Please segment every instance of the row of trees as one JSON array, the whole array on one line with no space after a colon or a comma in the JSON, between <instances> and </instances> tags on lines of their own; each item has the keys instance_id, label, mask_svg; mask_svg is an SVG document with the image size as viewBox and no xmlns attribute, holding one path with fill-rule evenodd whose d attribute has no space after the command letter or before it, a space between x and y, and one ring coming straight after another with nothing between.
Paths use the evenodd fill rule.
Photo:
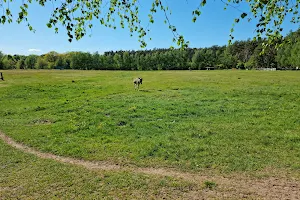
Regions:
<instances>
[{"instance_id":1,"label":"row of trees","mask_svg":"<svg viewBox=\"0 0 300 200\"><path fill-rule=\"evenodd\" d=\"M105 52L102 56L98 53L76 52L70 52L62 54L53 51L40 56L34 55L25 56L19 55L5 55L0 52L0 69L53 69L62 68L66 69L105 70L176 70L199 69L206 69L206 67L214 67L220 69L228 69L232 68L247 69L263 67L290 68L297 68L300 64L300 40L298 43L298 38L300 38L300 28L298 31L289 33L286 37L291 43L284 45L280 50L270 47L266 49L265 54L261 55L262 45L262 41L254 41L250 40L244 41L237 41L233 44L229 46L214 46L207 48L191 48L184 50L158 49L138 51L127 51Z\"/></svg>"}]
</instances>

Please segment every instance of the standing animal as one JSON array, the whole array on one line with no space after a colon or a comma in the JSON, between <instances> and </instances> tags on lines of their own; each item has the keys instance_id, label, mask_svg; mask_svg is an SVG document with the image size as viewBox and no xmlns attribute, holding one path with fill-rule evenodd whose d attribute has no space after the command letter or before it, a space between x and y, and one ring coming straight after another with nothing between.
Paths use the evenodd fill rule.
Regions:
<instances>
[{"instance_id":1,"label":"standing animal","mask_svg":"<svg viewBox=\"0 0 300 200\"><path fill-rule=\"evenodd\" d=\"M136 77L133 81L135 89L139 89L139 85L143 83L142 82L143 79L139 77L137 79Z\"/></svg>"}]
</instances>

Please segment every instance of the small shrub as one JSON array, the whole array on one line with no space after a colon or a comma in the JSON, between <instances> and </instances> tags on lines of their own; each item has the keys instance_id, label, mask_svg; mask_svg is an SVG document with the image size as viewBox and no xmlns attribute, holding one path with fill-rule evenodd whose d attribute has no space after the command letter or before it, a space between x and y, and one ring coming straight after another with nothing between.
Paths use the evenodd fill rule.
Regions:
<instances>
[{"instance_id":1,"label":"small shrub","mask_svg":"<svg viewBox=\"0 0 300 200\"><path fill-rule=\"evenodd\" d=\"M214 188L218 185L214 182L209 181L205 181L204 184L205 188L213 189Z\"/></svg>"}]
</instances>

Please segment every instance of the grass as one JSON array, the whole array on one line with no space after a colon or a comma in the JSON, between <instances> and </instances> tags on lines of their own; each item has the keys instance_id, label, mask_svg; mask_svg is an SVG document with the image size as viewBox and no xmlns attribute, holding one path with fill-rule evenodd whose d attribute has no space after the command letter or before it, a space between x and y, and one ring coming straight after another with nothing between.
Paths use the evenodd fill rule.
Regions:
<instances>
[{"instance_id":1,"label":"grass","mask_svg":"<svg viewBox=\"0 0 300 200\"><path fill-rule=\"evenodd\" d=\"M216 187L218 185L214 182L210 181L205 181L204 183L204 187L210 189L212 189Z\"/></svg>"},{"instance_id":2,"label":"grass","mask_svg":"<svg viewBox=\"0 0 300 200\"><path fill-rule=\"evenodd\" d=\"M144 175L125 172L120 172L90 171L80 167L76 167L69 165L61 164L51 160L40 159L34 156L22 153L13 149L0 141L0 165L1 169L0 178L0 199L159 199L166 198L170 199L179 198L190 191L192 191L197 187L193 184L166 177L151 177Z\"/></svg>"},{"instance_id":3,"label":"grass","mask_svg":"<svg viewBox=\"0 0 300 200\"><path fill-rule=\"evenodd\" d=\"M132 164L140 166L170 166L186 170L204 170L211 169L223 172L252 172L272 168L288 171L295 174L299 173L300 163L300 73L293 71L279 71L273 72L251 71L155 71L148 72L92 71L56 71L4 71L5 81L0 83L0 129L8 135L18 141L42 151L89 160L108 160L124 164ZM140 91L134 91L132 79L138 76L144 77Z\"/></svg>"}]
</instances>

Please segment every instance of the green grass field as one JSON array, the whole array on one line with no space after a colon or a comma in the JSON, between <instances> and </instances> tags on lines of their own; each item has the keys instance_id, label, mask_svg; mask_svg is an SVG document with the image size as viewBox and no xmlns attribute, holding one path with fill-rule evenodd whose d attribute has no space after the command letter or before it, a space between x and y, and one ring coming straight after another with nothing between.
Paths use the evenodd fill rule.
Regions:
<instances>
[{"instance_id":1,"label":"green grass field","mask_svg":"<svg viewBox=\"0 0 300 200\"><path fill-rule=\"evenodd\" d=\"M88 160L105 160L125 165L173 167L189 171L213 170L223 173L260 171L270 168L295 174L299 173L300 167L300 72L290 71L277 71L273 72L253 71L155 71L143 72L101 71L19 71L4 71L5 81L0 82L0 130L16 140L41 151ZM132 79L138 76L144 77L143 84L138 92L134 90ZM0 142L0 148L7 148Z\"/></svg>"},{"instance_id":2,"label":"green grass field","mask_svg":"<svg viewBox=\"0 0 300 200\"><path fill-rule=\"evenodd\" d=\"M167 177L150 177L146 175L129 173L127 172L92 171L70 165L66 165L49 160L40 159L35 156L25 154L15 150L0 141L0 165L1 169L0 176L0 199L90 199L150 199L165 198L172 199L175 197L180 197L184 194L197 189L195 185L184 181L180 181Z\"/></svg>"}]
</instances>

